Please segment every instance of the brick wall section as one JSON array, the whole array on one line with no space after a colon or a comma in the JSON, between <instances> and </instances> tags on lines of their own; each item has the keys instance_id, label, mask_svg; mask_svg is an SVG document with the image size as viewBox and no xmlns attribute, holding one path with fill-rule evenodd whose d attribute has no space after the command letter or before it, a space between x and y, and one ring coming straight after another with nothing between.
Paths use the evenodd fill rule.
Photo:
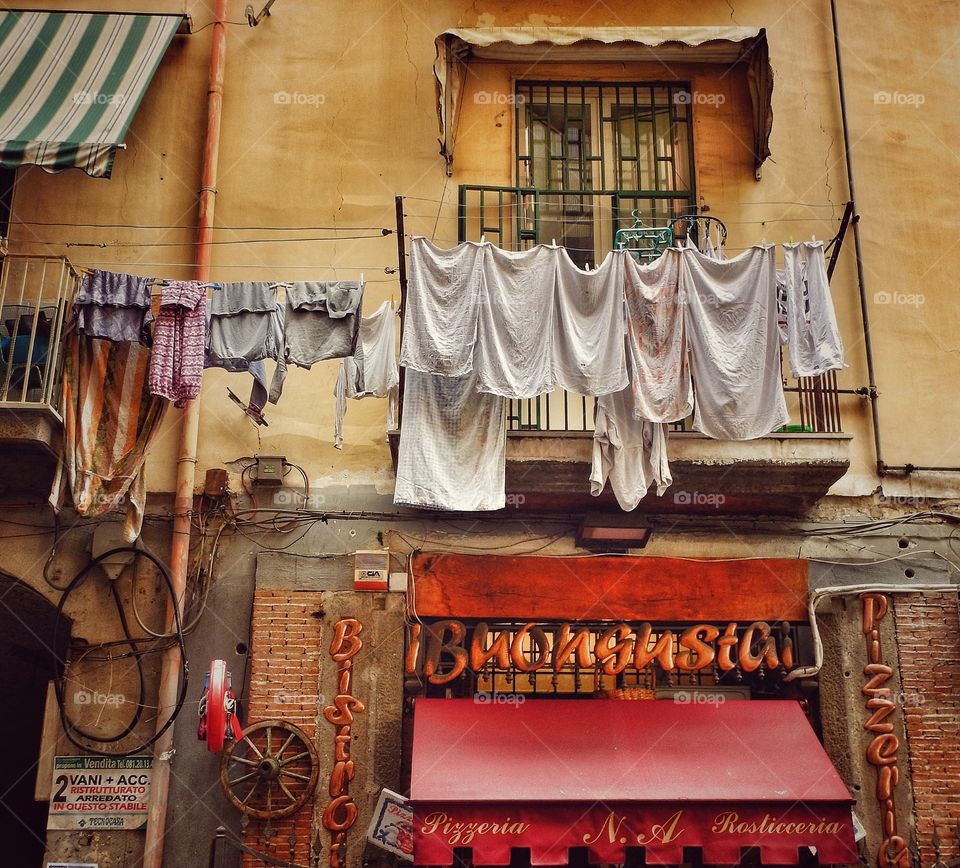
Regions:
<instances>
[{"instance_id":1,"label":"brick wall section","mask_svg":"<svg viewBox=\"0 0 960 868\"><path fill-rule=\"evenodd\" d=\"M941 840L941 859L947 861L960 856L957 828L960 823L960 603L955 593L899 595L895 597L896 630L904 703L902 707L905 718L921 864L931 865L935 859L932 843L934 822Z\"/></svg>"},{"instance_id":2,"label":"brick wall section","mask_svg":"<svg viewBox=\"0 0 960 868\"><path fill-rule=\"evenodd\" d=\"M317 727L320 657L327 650L322 647L322 623L312 614L321 609L321 592L259 589L255 593L252 617L252 664L246 720L252 722L272 718L281 718L295 724L313 739ZM313 807L312 800L293 816L270 822L271 834L269 840L264 837L265 822L253 820L244 832L244 841L248 846L283 860L290 860L290 835L296 838L293 861L299 865L310 865L309 856ZM244 854L243 868L262 868L262 862Z\"/></svg>"}]
</instances>

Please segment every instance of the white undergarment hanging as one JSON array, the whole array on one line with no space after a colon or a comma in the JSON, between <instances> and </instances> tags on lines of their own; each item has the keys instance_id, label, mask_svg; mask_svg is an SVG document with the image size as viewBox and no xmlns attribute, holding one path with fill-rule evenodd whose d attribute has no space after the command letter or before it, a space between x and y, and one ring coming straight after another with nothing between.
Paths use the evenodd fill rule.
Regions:
<instances>
[{"instance_id":1,"label":"white undergarment hanging","mask_svg":"<svg viewBox=\"0 0 960 868\"><path fill-rule=\"evenodd\" d=\"M584 271L573 262L564 248L557 250L556 293L553 327L553 379L556 386L581 395L597 396L619 391L628 385L625 347L623 338L625 327L623 296L624 292L624 262L631 257L626 251L610 252L595 271Z\"/></svg>"},{"instance_id":2,"label":"white undergarment hanging","mask_svg":"<svg viewBox=\"0 0 960 868\"><path fill-rule=\"evenodd\" d=\"M397 406L399 375L396 357L395 325L397 313L392 301L385 301L374 313L361 319L358 342L360 351L354 356L342 360L334 392L335 402L335 448L343 448L342 423L346 410L346 398L359 399L369 397L386 397L388 401L387 431L395 430L397 426Z\"/></svg>"},{"instance_id":3,"label":"white undergarment hanging","mask_svg":"<svg viewBox=\"0 0 960 868\"><path fill-rule=\"evenodd\" d=\"M410 265L400 364L412 369L451 376L461 376L472 369L481 291L481 271L478 260L485 245L466 242L448 250L438 248L425 238L415 236L410 243Z\"/></svg>"},{"instance_id":4,"label":"white undergarment hanging","mask_svg":"<svg viewBox=\"0 0 960 868\"><path fill-rule=\"evenodd\" d=\"M842 344L830 291L822 241L783 245L786 319L786 340L793 377L818 376L829 371L845 367Z\"/></svg>"},{"instance_id":5,"label":"white undergarment hanging","mask_svg":"<svg viewBox=\"0 0 960 868\"><path fill-rule=\"evenodd\" d=\"M773 246L754 246L733 259L718 261L686 248L681 255L681 289L685 313L685 324L695 390L694 427L708 436L718 439L745 440L763 437L787 423L788 417L782 383L777 326L775 256Z\"/></svg>"},{"instance_id":6,"label":"white undergarment hanging","mask_svg":"<svg viewBox=\"0 0 960 868\"><path fill-rule=\"evenodd\" d=\"M477 375L477 386L480 391L515 399L533 398L554 388L552 367L554 308L558 248L542 245L520 252L507 251L490 244L483 244L481 300L473 365Z\"/></svg>"},{"instance_id":7,"label":"white undergarment hanging","mask_svg":"<svg viewBox=\"0 0 960 868\"><path fill-rule=\"evenodd\" d=\"M592 495L599 496L608 480L621 508L626 511L634 510L651 486L655 486L658 496L662 495L672 482L667 456L665 425L637 419L632 390L628 388L616 393L598 398L593 445L593 455L590 479Z\"/></svg>"},{"instance_id":8,"label":"white undergarment hanging","mask_svg":"<svg viewBox=\"0 0 960 868\"><path fill-rule=\"evenodd\" d=\"M403 399L403 427L400 439L394 504L436 509L467 511L495 510L505 507L505 402L503 398L477 392L475 374L453 377L426 374L407 368Z\"/></svg>"},{"instance_id":9,"label":"white undergarment hanging","mask_svg":"<svg viewBox=\"0 0 960 868\"><path fill-rule=\"evenodd\" d=\"M670 422L684 419L692 412L693 393L685 342L683 308L680 302L680 251L668 248L656 261L641 265L629 256L625 264L625 285L628 337L627 345L631 364L630 388L633 393L633 406L638 418L654 422Z\"/></svg>"}]
</instances>

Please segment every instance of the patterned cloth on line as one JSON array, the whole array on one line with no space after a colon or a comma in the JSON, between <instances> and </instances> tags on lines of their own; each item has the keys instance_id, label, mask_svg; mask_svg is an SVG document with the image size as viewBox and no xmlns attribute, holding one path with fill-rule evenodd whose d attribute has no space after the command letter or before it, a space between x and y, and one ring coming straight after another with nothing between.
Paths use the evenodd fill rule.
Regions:
<instances>
[{"instance_id":1,"label":"patterned cloth on line","mask_svg":"<svg viewBox=\"0 0 960 868\"><path fill-rule=\"evenodd\" d=\"M147 451L158 433L166 405L164 399L148 394L147 379L150 351L138 344L130 342L116 343L89 338L74 331L66 338L61 404L64 421L64 458L51 495L51 505L58 508L63 487L68 487L78 516L98 517L126 503L124 534L126 541L134 541L140 533L146 494L143 473Z\"/></svg>"},{"instance_id":2,"label":"patterned cloth on line","mask_svg":"<svg viewBox=\"0 0 960 868\"><path fill-rule=\"evenodd\" d=\"M149 393L172 400L178 408L188 401L199 397L204 365L206 288L204 284L196 281L169 281L162 285L159 310L154 327L153 348L149 371Z\"/></svg>"}]
</instances>

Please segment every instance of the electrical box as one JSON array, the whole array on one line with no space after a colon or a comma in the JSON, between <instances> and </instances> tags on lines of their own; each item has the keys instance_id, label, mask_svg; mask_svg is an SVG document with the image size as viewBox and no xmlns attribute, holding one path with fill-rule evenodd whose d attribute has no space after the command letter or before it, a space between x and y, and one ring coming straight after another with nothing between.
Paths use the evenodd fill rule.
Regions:
<instances>
[{"instance_id":1,"label":"electrical box","mask_svg":"<svg viewBox=\"0 0 960 868\"><path fill-rule=\"evenodd\" d=\"M389 550L367 550L354 552L354 590L388 591L389 585Z\"/></svg>"},{"instance_id":2,"label":"electrical box","mask_svg":"<svg viewBox=\"0 0 960 868\"><path fill-rule=\"evenodd\" d=\"M257 456L257 461L253 475L253 481L254 485L278 487L283 485L284 470L286 462L284 456Z\"/></svg>"}]
</instances>

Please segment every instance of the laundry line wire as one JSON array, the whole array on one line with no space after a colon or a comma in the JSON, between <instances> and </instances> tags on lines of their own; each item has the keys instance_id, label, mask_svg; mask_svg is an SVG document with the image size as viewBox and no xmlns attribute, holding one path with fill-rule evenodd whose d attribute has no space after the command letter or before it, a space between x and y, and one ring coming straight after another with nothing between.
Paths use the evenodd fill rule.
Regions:
<instances>
[{"instance_id":1,"label":"laundry line wire","mask_svg":"<svg viewBox=\"0 0 960 868\"><path fill-rule=\"evenodd\" d=\"M764 220L732 221L721 220L726 226L743 225L761 225L774 223L799 222L829 223L840 222L841 217L778 217ZM566 224L587 225L594 220L594 216L584 218L552 217L541 217L540 222L550 224ZM654 220L646 224L646 228L659 228L664 225L678 222L680 218L674 218L663 223L659 223ZM433 220L436 215L405 214L404 216L411 219L418 219ZM515 220L534 220L533 216L510 217L511 222ZM455 219L451 216L446 219ZM630 219L628 216L623 219Z\"/></svg>"},{"instance_id":2,"label":"laundry line wire","mask_svg":"<svg viewBox=\"0 0 960 868\"><path fill-rule=\"evenodd\" d=\"M28 243L52 245L63 244L68 248L152 248L175 247L190 247L212 245L231 245L242 244L246 245L267 243L316 242L379 239L395 234L395 230L384 230L382 235L362 235L327 237L294 238L246 239L215 240L203 242L198 241L166 242L73 242L35 240Z\"/></svg>"},{"instance_id":3,"label":"laundry line wire","mask_svg":"<svg viewBox=\"0 0 960 868\"><path fill-rule=\"evenodd\" d=\"M17 220L10 220L10 225L85 228L103 228L196 231L196 225L162 224L100 223ZM381 225L373 226L348 225L280 226L241 226L217 225L210 228L214 231L357 231L383 231L389 229Z\"/></svg>"},{"instance_id":4,"label":"laundry line wire","mask_svg":"<svg viewBox=\"0 0 960 868\"><path fill-rule=\"evenodd\" d=\"M786 201L752 202L746 201L739 204L746 206L754 206L785 205L801 207L818 208L843 208L846 203L813 203ZM541 196L557 198L596 197L596 194L591 191L578 191L563 193L546 189L540 189ZM434 198L410 196L401 196L400 198L405 200L420 201L444 205L457 205L462 208L469 207L452 200L446 201ZM514 188L504 188L504 192L518 194ZM519 195L533 195L530 193L524 192ZM497 190L483 191L491 194ZM667 193L673 192L668 190L658 192ZM686 197L678 195L677 199ZM585 207L595 207L590 204ZM708 216L706 213L699 216Z\"/></svg>"},{"instance_id":5,"label":"laundry line wire","mask_svg":"<svg viewBox=\"0 0 960 868\"><path fill-rule=\"evenodd\" d=\"M267 271L283 269L299 269L345 271L363 271L381 272L388 274L396 274L396 266L365 266L317 264L304 265L292 264L279 265L269 264L232 264L214 263L212 267L217 269L244 268L255 268ZM101 260L85 260L83 265L96 266L104 266L112 268L147 267L154 268L173 268L177 267L196 268L196 262L159 262L139 261L127 263ZM394 280L374 280L364 280L365 283L394 283Z\"/></svg>"}]
</instances>

